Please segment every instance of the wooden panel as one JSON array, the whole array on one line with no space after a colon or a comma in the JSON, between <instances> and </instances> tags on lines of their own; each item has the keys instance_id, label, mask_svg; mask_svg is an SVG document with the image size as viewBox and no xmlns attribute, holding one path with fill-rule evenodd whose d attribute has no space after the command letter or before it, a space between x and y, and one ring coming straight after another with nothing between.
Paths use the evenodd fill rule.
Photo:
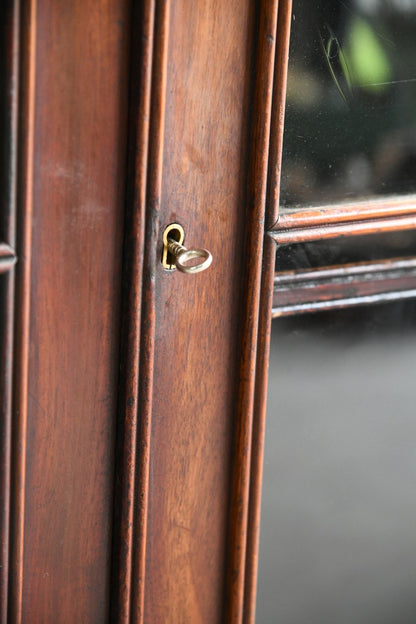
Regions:
<instances>
[{"instance_id":1,"label":"wooden panel","mask_svg":"<svg viewBox=\"0 0 416 624\"><path fill-rule=\"evenodd\" d=\"M141 85L136 98L135 143L130 152L136 170L129 174L142 183L129 197L133 207L126 254L128 310L135 310L135 318L124 318L125 352L134 372L123 388L124 434L121 439L121 471L118 487L123 508L118 524L122 536L116 548L115 578L122 581L114 612L123 622L208 622L241 621L245 578L245 548L249 492L251 429L253 416L266 184L275 37L276 3L232 3L182 0L174 3L156 2L152 36L153 2L144 3L140 34L145 65L151 57L151 44L154 39L149 137L149 146L146 137L147 120L137 103L146 108L150 81L147 70L131 74ZM160 261L163 228L174 220L184 225L188 245L209 247L215 259L208 272L190 276L164 271ZM147 167L147 205L145 237L137 223L143 220L143 175ZM134 258L133 247L145 244L144 262ZM248 294L242 286L242 278L251 285ZM136 330L141 318L140 342ZM227 564L230 570L226 596Z\"/></svg>"},{"instance_id":2,"label":"wooden panel","mask_svg":"<svg viewBox=\"0 0 416 624\"><path fill-rule=\"evenodd\" d=\"M114 447L118 359L119 310L125 168L126 113L130 7L128 1L82 2L68 3L40 0L25 4L23 39L25 48L22 71L23 106L28 110L21 161L22 178L28 181L22 188L22 217L26 217L18 243L23 252L18 287L25 311L18 322L25 330L28 309L26 295L31 293L29 334L22 332L17 340L20 382L16 381L17 424L14 463L16 467L15 484L13 622L108 622L109 615L111 532L113 500ZM28 231L33 203L32 250L30 254ZM27 420L24 372L28 361ZM32 262L30 291L27 269L30 257ZM30 181L30 171L34 171L33 190Z\"/></svg>"},{"instance_id":3,"label":"wooden panel","mask_svg":"<svg viewBox=\"0 0 416 624\"><path fill-rule=\"evenodd\" d=\"M275 317L327 309L333 309L356 305L387 302L416 296L416 258L397 258L383 261L350 264L314 269L281 272L276 274L274 282L273 315Z\"/></svg>"},{"instance_id":4,"label":"wooden panel","mask_svg":"<svg viewBox=\"0 0 416 624\"><path fill-rule=\"evenodd\" d=\"M192 276L165 272L157 259L155 278L156 339L150 472L149 527L146 567L146 589L144 622L180 621L198 623L221 622L223 618L232 434L236 400L235 377L237 370L237 333L234 319L240 317L240 291L236 260L242 253L241 205L246 206L245 192L249 105L253 65L249 58L253 42L253 16L248 2L233 3L182 0L171 4L166 96L165 145L161 199L154 197L159 219L155 229L159 240L158 258L163 227L176 220L184 226L188 243L209 248L215 260L207 272Z\"/></svg>"}]
</instances>

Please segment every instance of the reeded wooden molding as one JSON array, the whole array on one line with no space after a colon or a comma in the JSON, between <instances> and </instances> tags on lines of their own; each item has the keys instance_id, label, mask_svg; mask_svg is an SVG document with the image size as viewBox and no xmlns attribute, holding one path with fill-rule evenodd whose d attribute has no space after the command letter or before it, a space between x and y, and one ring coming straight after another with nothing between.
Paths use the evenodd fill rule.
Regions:
<instances>
[{"instance_id":1,"label":"reeded wooden molding","mask_svg":"<svg viewBox=\"0 0 416 624\"><path fill-rule=\"evenodd\" d=\"M372 199L366 202L360 202L286 211L281 214L269 234L278 244L285 244L348 236L356 236L366 234L412 229L416 227L416 197L414 196L396 197L389 199Z\"/></svg>"},{"instance_id":2,"label":"reeded wooden molding","mask_svg":"<svg viewBox=\"0 0 416 624\"><path fill-rule=\"evenodd\" d=\"M123 423L122 455L119 471L121 478L120 495L121 513L118 543L118 572L116 582L119 586L117 602L113 607L113 618L117 623L143 624L146 572L146 554L149 483L150 445L152 408L155 326L155 274L159 212L162 178L167 61L169 30L170 2L165 0L150 0L137 9L138 20L134 22L138 29L132 36L140 38L136 45L141 49L140 68L132 66L131 76L133 97L132 126L134 134L129 175L129 193L133 206L127 228L125 268L127 304L124 315L125 320L123 358L127 376L122 396L121 412Z\"/></svg>"},{"instance_id":3,"label":"reeded wooden molding","mask_svg":"<svg viewBox=\"0 0 416 624\"><path fill-rule=\"evenodd\" d=\"M139 364L142 316L142 298L145 226L146 218L146 191L153 47L155 7L154 0L141 3L134 3L133 12L130 78L130 90L131 104L129 114L129 133L130 137L128 171L123 290L124 305L122 315L121 378L123 382L120 397L119 461L117 471L115 534L113 554L113 585L115 591L111 599L112 620L120 624L130 623L131 597L135 589L132 585L132 558L135 521L135 482L138 462L137 458L139 393ZM143 594L143 583L138 590ZM141 459L148 461L148 456Z\"/></svg>"},{"instance_id":4,"label":"reeded wooden molding","mask_svg":"<svg viewBox=\"0 0 416 624\"><path fill-rule=\"evenodd\" d=\"M144 259L143 300L143 316L140 361L141 376L139 388L139 421L137 481L135 487L135 498L137 510L134 521L133 550L131 617L131 624L143 624L146 578L146 563L147 527L149 492L150 444L152 417L153 383L154 352L155 346L155 275L160 200L162 184L163 152L165 117L167 60L169 35L170 0L158 0L156 4L155 31L155 42L153 60L149 153L147 187L147 204Z\"/></svg>"},{"instance_id":5,"label":"reeded wooden molding","mask_svg":"<svg viewBox=\"0 0 416 624\"><path fill-rule=\"evenodd\" d=\"M260 300L259 325L257 349L256 378L251 460L246 562L244 606L243 620L244 624L254 624L255 619L258 562L264 445L271 322L270 312L273 298L273 283L276 247L266 235L263 252L263 267ZM282 152L285 110L286 106L286 90L291 19L292 15L292 0L280 0L278 7L276 51L272 104L267 189L265 223L266 229L276 222L278 213Z\"/></svg>"},{"instance_id":6,"label":"reeded wooden molding","mask_svg":"<svg viewBox=\"0 0 416 624\"><path fill-rule=\"evenodd\" d=\"M263 0L260 5L258 40L256 59L256 76L253 98L253 112L250 144L252 148L249 164L247 195L246 239L245 248L246 260L244 268L245 278L244 282L247 286L242 316L241 335L241 353L234 439L234 458L231 491L231 502L229 524L226 607L226 623L231 624L241 624L243 620L245 583L251 454L255 393L255 377L257 358L257 342L259 327L260 293L261 288L265 209L273 79L277 17L277 1Z\"/></svg>"},{"instance_id":7,"label":"reeded wooden molding","mask_svg":"<svg viewBox=\"0 0 416 624\"><path fill-rule=\"evenodd\" d=\"M395 258L393 259L370 262L364 262L313 269L281 272L276 274L274 280L273 316L277 317L322 310L328 310L373 303L380 303L416 297L416 258Z\"/></svg>"},{"instance_id":8,"label":"reeded wooden molding","mask_svg":"<svg viewBox=\"0 0 416 624\"><path fill-rule=\"evenodd\" d=\"M371 219L395 217L413 214L416 210L416 195L409 195L407 196L396 196L388 198L371 198L367 200L345 203L328 205L301 209L287 209L282 212L277 223L278 227L272 229L279 229L283 227L308 227L318 225L324 225L337 223Z\"/></svg>"},{"instance_id":9,"label":"reeded wooden molding","mask_svg":"<svg viewBox=\"0 0 416 624\"><path fill-rule=\"evenodd\" d=\"M162 181L164 137L170 10L170 0L157 0L156 6L152 85L147 190L147 202L144 250L143 296L143 318L140 351L140 380L138 400L139 430L137 449L139 458L135 488L135 502L137 510L134 521L131 613L131 624L143 624L146 580L146 557L149 490L149 471L150 467L154 356L155 342L155 268L157 264L157 256L159 228L159 216Z\"/></svg>"},{"instance_id":10,"label":"reeded wooden molding","mask_svg":"<svg viewBox=\"0 0 416 624\"><path fill-rule=\"evenodd\" d=\"M268 373L270 348L271 310L273 298L273 281L276 249L272 240L267 236L264 243L263 260L263 267L257 351L256 378L254 414L252 440L249 507L247 534L247 544L244 606L243 624L254 624L255 619L260 522L265 427L266 413Z\"/></svg>"},{"instance_id":11,"label":"reeded wooden molding","mask_svg":"<svg viewBox=\"0 0 416 624\"><path fill-rule=\"evenodd\" d=\"M273 107L271 124L269 169L268 180L266 225L266 229L272 228L278 217L279 207L280 185L284 128L284 124L286 105L287 77L288 69L288 60L292 14L292 0L279 0L277 35L275 70L273 94Z\"/></svg>"},{"instance_id":12,"label":"reeded wooden molding","mask_svg":"<svg viewBox=\"0 0 416 624\"><path fill-rule=\"evenodd\" d=\"M22 618L23 572L26 463L27 409L30 305L31 242L33 202L33 176L35 105L36 33L36 18L37 4L36 0L28 0L21 5L21 34L20 38L21 54L19 73L19 137L17 173L18 177L18 191L17 200L18 210L16 247L19 259L16 269L15 337L14 346L13 379L13 416L12 453L11 554L10 561L9 620L15 624L21 624Z\"/></svg>"}]
</instances>

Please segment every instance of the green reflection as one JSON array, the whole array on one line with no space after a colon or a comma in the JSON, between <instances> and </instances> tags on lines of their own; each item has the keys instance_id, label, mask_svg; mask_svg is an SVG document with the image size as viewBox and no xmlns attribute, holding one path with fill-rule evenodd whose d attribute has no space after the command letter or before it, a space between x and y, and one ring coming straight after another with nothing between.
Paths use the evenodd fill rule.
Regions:
<instances>
[{"instance_id":1,"label":"green reflection","mask_svg":"<svg viewBox=\"0 0 416 624\"><path fill-rule=\"evenodd\" d=\"M341 2L322 0L313 5L296 0L294 4L289 69L281 199L282 204L289 207L332 203L375 195L412 193L416 190L416 0L400 2L353 0Z\"/></svg>"}]
</instances>

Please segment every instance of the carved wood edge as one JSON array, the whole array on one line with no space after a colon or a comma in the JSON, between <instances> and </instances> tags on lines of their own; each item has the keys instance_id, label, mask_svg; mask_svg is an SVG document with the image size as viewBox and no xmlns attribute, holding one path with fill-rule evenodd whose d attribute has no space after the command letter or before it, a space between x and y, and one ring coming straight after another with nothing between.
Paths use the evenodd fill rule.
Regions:
<instances>
[{"instance_id":1,"label":"carved wood edge","mask_svg":"<svg viewBox=\"0 0 416 624\"><path fill-rule=\"evenodd\" d=\"M253 421L257 419L262 408L259 404L259 386L263 387L265 379L264 358L267 352L268 339L269 310L264 314L264 294L267 290L268 268L274 264L267 253L268 266L262 274L263 259L264 225L266 213L267 175L268 170L277 21L277 3L264 0L259 7L259 27L257 41L255 82L253 96L253 112L250 144L251 148L247 192L248 206L246 226L246 262L244 268L244 281L246 288L241 328L241 350L234 439L234 459L232 477L229 525L225 622L234 624L251 621L251 615L244 615L252 611L253 593L250 588L248 603L245 599L246 588L255 586L255 566L247 565L257 551L257 540L248 540L252 533L252 517L250 513L250 499L257 510L260 498L253 497L250 487L253 483L252 467Z\"/></svg>"},{"instance_id":2,"label":"carved wood edge","mask_svg":"<svg viewBox=\"0 0 416 624\"><path fill-rule=\"evenodd\" d=\"M285 115L289 50L292 14L292 0L280 0L278 10L277 40L274 82L273 89L273 105L270 138L270 148L267 195L266 229L272 229L278 218L279 208L280 186Z\"/></svg>"},{"instance_id":3,"label":"carved wood edge","mask_svg":"<svg viewBox=\"0 0 416 624\"><path fill-rule=\"evenodd\" d=\"M29 0L21 5L16 1L14 10L16 46L20 46L16 80L19 95L17 104L19 112L18 140L15 150L17 161L16 173L17 203L17 215L16 250L19 260L16 266L15 309L13 359L13 394L12 401L13 421L11 459L11 514L9 588L8 620L16 624L20 624L22 616L24 533L26 457L27 391L28 377L30 294L32 212L33 196L33 172L35 97L36 43L36 0Z\"/></svg>"},{"instance_id":4,"label":"carved wood edge","mask_svg":"<svg viewBox=\"0 0 416 624\"><path fill-rule=\"evenodd\" d=\"M352 263L315 269L288 271L275 273L272 317L277 317L322 310L329 310L365 304L380 303L416 297L416 257L411 257L369 262Z\"/></svg>"},{"instance_id":5,"label":"carved wood edge","mask_svg":"<svg viewBox=\"0 0 416 624\"><path fill-rule=\"evenodd\" d=\"M273 295L273 281L275 257L275 247L272 241L266 237L264 244L263 257L263 268L260 304L260 318L257 349L256 378L250 473L250 484L248 516L244 608L243 624L254 624L255 619L260 523L264 444L267 392L270 345L271 311Z\"/></svg>"},{"instance_id":6,"label":"carved wood edge","mask_svg":"<svg viewBox=\"0 0 416 624\"><path fill-rule=\"evenodd\" d=\"M243 620L244 624L254 624L255 618L261 502L266 410L272 299L276 245L266 234L263 249L263 264L261 281L259 321L257 340L256 384L255 390L251 454L250 455L250 484L248 510L244 606ZM286 89L292 8L292 0L280 0L278 6L277 27L269 147L265 225L267 230L276 221L278 213L284 122L286 99Z\"/></svg>"},{"instance_id":7,"label":"carved wood edge","mask_svg":"<svg viewBox=\"0 0 416 624\"><path fill-rule=\"evenodd\" d=\"M129 128L130 138L127 189L127 206L124 269L122 347L122 377L124 385L121 389L119 409L121 425L118 446L115 533L113 553L113 574L112 619L119 624L138 624L143 623L146 576L145 564L149 489L150 443L151 434L155 321L154 265L156 261L157 227L162 176L166 75L170 3L162 0L147 0L143 3L135 2L132 31L131 102Z\"/></svg>"},{"instance_id":8,"label":"carved wood edge","mask_svg":"<svg viewBox=\"0 0 416 624\"><path fill-rule=\"evenodd\" d=\"M371 201L312 208L303 210L293 210L282 213L274 227L268 234L278 245L309 242L327 239L350 238L358 236L380 234L397 231L415 230L416 226L416 196L373 199ZM399 274L389 283L381 278L385 273L381 266L389 266L390 261L386 260L383 264L365 263L367 276L364 285L361 271L362 263L352 264L344 269L345 280L349 280L352 275L361 275L361 279L355 278L355 292L352 284L346 283L335 289L333 273L338 267L321 269L319 278L306 270L292 273L292 278L298 285L282 286L284 278L282 274L276 274L272 316L274 317L327 309L333 309L363 304L378 303L413 297L413 282L407 278L402 281ZM313 280L315 280L315 295L311 291ZM303 279L304 288L298 286ZM371 275L375 285L370 285ZM332 298L327 294L332 291Z\"/></svg>"},{"instance_id":9,"label":"carved wood edge","mask_svg":"<svg viewBox=\"0 0 416 624\"><path fill-rule=\"evenodd\" d=\"M350 237L368 234L378 234L386 232L412 229L416 227L416 196L402 197L397 197L389 199L372 199L365 202L358 202L351 204L343 204L287 211L282 213L273 227L268 233L279 245L301 242L308 242L317 240L341 237Z\"/></svg>"}]
</instances>

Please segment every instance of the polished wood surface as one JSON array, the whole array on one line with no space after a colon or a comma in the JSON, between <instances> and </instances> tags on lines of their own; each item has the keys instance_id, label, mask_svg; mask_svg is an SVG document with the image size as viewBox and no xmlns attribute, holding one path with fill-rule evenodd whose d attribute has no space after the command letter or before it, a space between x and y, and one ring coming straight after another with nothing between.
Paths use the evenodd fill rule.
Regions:
<instances>
[{"instance_id":1,"label":"polished wood surface","mask_svg":"<svg viewBox=\"0 0 416 624\"><path fill-rule=\"evenodd\" d=\"M120 586L112 609L117 622L142 622L144 617L144 603L146 583L146 560L150 463L155 335L155 285L154 272L159 260L157 253L159 232L151 225L156 221L160 206L166 90L166 70L169 28L170 3L145 2L137 16L137 29L133 34L133 44L140 56L139 84L133 70L131 80L132 101L128 205L132 203L126 224L125 267L127 278L125 286L127 304L123 318L124 343L122 352L128 366L121 406L124 424L121 436L123 440L119 468L121 521L116 528L119 534L115 542L116 553L115 582Z\"/></svg>"},{"instance_id":2,"label":"polished wood surface","mask_svg":"<svg viewBox=\"0 0 416 624\"><path fill-rule=\"evenodd\" d=\"M153 359L152 335L146 315L148 306L147 287L144 283L144 250L146 215L146 199L150 118L152 66L154 38L155 2L152 0L135 4L132 19L132 49L130 87L128 151L128 167L124 245L122 329L119 412L122 425L118 431L115 516L112 581L113 588L111 610L112 620L121 624L130 622L134 596L136 617L142 617L144 598L145 560L147 525L148 477L150 450L151 383ZM133 582L133 565L136 577Z\"/></svg>"},{"instance_id":3,"label":"polished wood surface","mask_svg":"<svg viewBox=\"0 0 416 624\"><path fill-rule=\"evenodd\" d=\"M241 620L243 607L246 533L249 495L251 422L253 418L258 317L275 36L276 5L265 3L257 8L247 2L237 7L221 2L192 4L185 0L179 3L148 2L143 9L146 42L141 50L147 65L153 40L149 138L146 134L147 118L138 118L132 162L137 170L130 174L143 180L146 167L146 229L132 227L126 241L126 266L132 282L126 285L127 296L137 303L141 294L141 335L138 341L137 327L140 317L124 317L125 352L136 353L133 369L139 378L126 383L121 403L124 422L119 480L123 509L120 521L121 539L116 550L115 578L121 584L114 612L121 621L143 622L164 621L215 622ZM182 223L191 246L207 246L213 253L214 263L206 273L190 276L165 271L160 264L162 231L171 221ZM146 102L150 81L144 69L136 102ZM144 243L143 269L132 264L133 246ZM144 211L138 190L133 191L133 224ZM211 63L211 55L221 49L221 63ZM252 287L248 292L241 285L242 274Z\"/></svg>"},{"instance_id":4,"label":"polished wood surface","mask_svg":"<svg viewBox=\"0 0 416 624\"><path fill-rule=\"evenodd\" d=\"M246 295L243 301L241 324L239 331L240 347L239 356L239 380L236 405L233 465L227 570L226 620L236 624L243 621L246 575L256 571L246 567L250 504L250 493L253 420L262 415L256 413L256 372L258 373L257 382L261 384L262 376L255 368L267 353L269 314L260 318L262 291L270 289L270 284L261 280L263 275L268 276L268 269L273 262L267 253L264 258L268 262L263 266L263 248L266 205L273 82L276 42L277 16L277 3L263 1L260 6L256 64L252 106L253 118L250 139L251 145L247 185L247 192L245 257L242 278L247 287ZM265 327L266 346L262 341L263 352L257 353L259 331Z\"/></svg>"},{"instance_id":5,"label":"polished wood surface","mask_svg":"<svg viewBox=\"0 0 416 624\"><path fill-rule=\"evenodd\" d=\"M266 229L274 229L279 215L280 183L282 162L284 127L288 65L288 60L292 15L292 0L280 0L278 7L278 17L276 51L275 72L273 90L273 104L271 120L270 145L270 152L268 174L267 205L267 214Z\"/></svg>"},{"instance_id":6,"label":"polished wood surface","mask_svg":"<svg viewBox=\"0 0 416 624\"><path fill-rule=\"evenodd\" d=\"M165 272L158 261L155 273L156 348L155 357L150 472L149 527L147 549L144 621L222 622L224 614L228 518L233 435L236 411L239 347L237 318L241 318L241 294L239 274L244 263L244 214L250 210L246 195L248 150L255 57L250 61L255 30L254 7L248 3L201 2L197 5L185 1L172 3L171 9L166 94L165 142L160 207L152 220L159 239L158 258L163 227L174 220L183 224L188 242L209 248L215 260L207 272L192 276ZM221 63L212 63L209 50L221 49Z\"/></svg>"},{"instance_id":7,"label":"polished wood surface","mask_svg":"<svg viewBox=\"0 0 416 624\"><path fill-rule=\"evenodd\" d=\"M107 2L99 11L92 1L75 5L70 11L47 0L31 0L21 14L19 164L13 183L19 182L18 274L14 384L14 406L17 416L13 431L12 552L10 622L41 621L135 622L154 621L241 621L243 610L250 475L251 429L255 406L257 351L262 260L277 4L230 6L226 3L152 2L137 4ZM161 231L173 219L184 224L188 242L209 247L215 258L209 273L189 277L164 271L160 265ZM11 269L17 256L6 243L0 247L3 271ZM119 419L116 429L116 407L120 361ZM266 314L262 345L267 338L270 316ZM213 53L220 54L221 63L211 63ZM241 275L250 285L249 292L242 286Z\"/></svg>"},{"instance_id":8,"label":"polished wood surface","mask_svg":"<svg viewBox=\"0 0 416 624\"><path fill-rule=\"evenodd\" d=\"M48 0L6 1L2 43L8 39L2 84L11 96L0 110L0 124L7 143L1 172L6 190L0 215L0 321L2 424L0 620L10 624L37 623L139 624L172 622L254 624L266 389L272 304L276 314L350 304L372 297L406 296L413 291L415 268L412 258L278 274L273 292L275 245L416 227L415 198L385 199L278 213L287 60L291 13L291 0L231 3L223 0L112 0L65 3ZM208 271L190 276L162 269L161 260L163 228L174 221L184 226L187 247L207 247L215 258Z\"/></svg>"},{"instance_id":9,"label":"polished wood surface","mask_svg":"<svg viewBox=\"0 0 416 624\"><path fill-rule=\"evenodd\" d=\"M130 24L129 3L110 0L104 3L80 2L69 5L41 0L24 5L22 61L22 140L19 173L21 220L17 251L19 258L15 392L16 423L13 462L14 489L13 506L13 580L10 622L106 622L109 618L110 570L114 477L114 448L118 366L120 287L126 145L127 79Z\"/></svg>"},{"instance_id":10,"label":"polished wood surface","mask_svg":"<svg viewBox=\"0 0 416 624\"><path fill-rule=\"evenodd\" d=\"M274 225L269 231L269 235L279 244L285 244L341 237L352 237L366 234L399 231L412 229L416 228L416 202L414 196L373 199L366 201L315 207L307 209L293 209L282 212Z\"/></svg>"},{"instance_id":11,"label":"polished wood surface","mask_svg":"<svg viewBox=\"0 0 416 624\"><path fill-rule=\"evenodd\" d=\"M270 336L270 310L273 296L272 289L276 251L274 242L266 235L263 248L263 265L261 278L259 310L259 325L257 339L257 354L254 405L254 415L252 427L252 438L250 460L250 478L247 525L247 537L244 588L244 599L242 621L246 624L252 624L255 619L258 558L264 443ZM287 66L291 17L291 0L282 0L278 5L273 91L270 127L269 153L265 221L266 229L273 226L277 218L279 203L279 186L281 166L286 88Z\"/></svg>"},{"instance_id":12,"label":"polished wood surface","mask_svg":"<svg viewBox=\"0 0 416 624\"><path fill-rule=\"evenodd\" d=\"M17 155L17 165L15 169L16 203L16 251L18 258L16 270L14 334L13 357L13 394L12 398L13 420L11 459L11 497L9 579L8 615L11 622L18 624L22 623L24 566L23 561L26 470L28 387L30 303L31 297L31 255L34 163L34 146L36 43L36 3L32 0L22 5L17 30L20 46L19 52L18 117L19 121L14 151Z\"/></svg>"}]
</instances>

